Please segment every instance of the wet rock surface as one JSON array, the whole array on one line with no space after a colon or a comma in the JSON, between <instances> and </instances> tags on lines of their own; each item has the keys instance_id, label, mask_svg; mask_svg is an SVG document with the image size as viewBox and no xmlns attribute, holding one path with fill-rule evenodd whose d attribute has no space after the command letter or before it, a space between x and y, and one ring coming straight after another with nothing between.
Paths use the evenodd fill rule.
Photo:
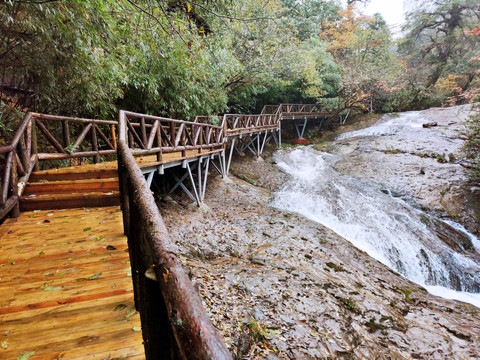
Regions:
<instances>
[{"instance_id":1,"label":"wet rock surface","mask_svg":"<svg viewBox=\"0 0 480 360\"><path fill-rule=\"evenodd\" d=\"M207 211L186 206L186 200L163 202L159 205L172 240L179 246L179 255L197 285L206 309L215 325L222 334L227 345L238 359L413 359L478 359L480 352L480 309L468 304L446 300L428 294L424 289L400 276L355 247L329 229L294 214L280 211L268 206L271 193L266 189L253 186L251 181L272 189L280 184L274 174L279 174L268 156L265 161L257 161L253 167L243 167L243 159L236 163L236 172L242 171L247 181L231 176L231 182L219 178L210 178L206 196Z\"/></svg>"},{"instance_id":2,"label":"wet rock surface","mask_svg":"<svg viewBox=\"0 0 480 360\"><path fill-rule=\"evenodd\" d=\"M325 146L324 151L343 157L335 166L339 172L352 175L359 179L376 181L398 196L410 199L418 205L441 213L463 223L473 232L480 233L480 200L480 190L465 186L468 176L468 170L463 166L461 151L466 135L465 120L470 114L470 105L448 108L434 108L422 111L385 115L372 126L359 130L346 127L343 131L350 131L345 138L334 141ZM436 122L436 126L423 126Z\"/></svg>"}]
</instances>

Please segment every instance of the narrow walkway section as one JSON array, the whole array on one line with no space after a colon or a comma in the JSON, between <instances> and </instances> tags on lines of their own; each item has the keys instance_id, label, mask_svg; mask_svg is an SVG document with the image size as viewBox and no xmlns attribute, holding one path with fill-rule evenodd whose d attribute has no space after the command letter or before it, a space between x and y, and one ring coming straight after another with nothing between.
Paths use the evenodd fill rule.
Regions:
<instances>
[{"instance_id":1,"label":"narrow walkway section","mask_svg":"<svg viewBox=\"0 0 480 360\"><path fill-rule=\"evenodd\" d=\"M0 228L0 359L112 359L116 358L145 359L139 315L134 309L133 290L127 245L127 239L123 235L122 213L119 207L101 207L103 208L34 211L21 213L19 218L6 220Z\"/></svg>"}]
</instances>

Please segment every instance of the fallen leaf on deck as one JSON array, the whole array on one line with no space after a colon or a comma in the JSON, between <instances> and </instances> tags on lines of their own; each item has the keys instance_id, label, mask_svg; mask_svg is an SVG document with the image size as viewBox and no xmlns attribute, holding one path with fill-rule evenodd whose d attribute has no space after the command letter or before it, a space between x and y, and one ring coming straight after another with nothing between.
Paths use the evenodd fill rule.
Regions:
<instances>
[{"instance_id":1,"label":"fallen leaf on deck","mask_svg":"<svg viewBox=\"0 0 480 360\"><path fill-rule=\"evenodd\" d=\"M124 309L128 306L124 304L119 304L115 307L114 311L119 311Z\"/></svg>"},{"instance_id":2,"label":"fallen leaf on deck","mask_svg":"<svg viewBox=\"0 0 480 360\"><path fill-rule=\"evenodd\" d=\"M63 286L51 286L47 283L45 283L41 286L41 290L42 289L46 291L50 291L59 290L63 288Z\"/></svg>"},{"instance_id":3,"label":"fallen leaf on deck","mask_svg":"<svg viewBox=\"0 0 480 360\"><path fill-rule=\"evenodd\" d=\"M124 317L127 318L128 318L132 316L136 313L136 310L135 309L131 309L127 311Z\"/></svg>"},{"instance_id":4,"label":"fallen leaf on deck","mask_svg":"<svg viewBox=\"0 0 480 360\"><path fill-rule=\"evenodd\" d=\"M141 331L141 327L139 326L137 327L133 327L132 329L133 331L137 331L137 332Z\"/></svg>"},{"instance_id":5,"label":"fallen leaf on deck","mask_svg":"<svg viewBox=\"0 0 480 360\"><path fill-rule=\"evenodd\" d=\"M8 347L8 342L7 341L3 341L1 345L1 346L3 349L7 349Z\"/></svg>"},{"instance_id":6,"label":"fallen leaf on deck","mask_svg":"<svg viewBox=\"0 0 480 360\"><path fill-rule=\"evenodd\" d=\"M58 287L50 286L46 286L48 287L44 288L44 290L49 291L59 290L63 288L63 286L56 286Z\"/></svg>"},{"instance_id":7,"label":"fallen leaf on deck","mask_svg":"<svg viewBox=\"0 0 480 360\"><path fill-rule=\"evenodd\" d=\"M93 275L87 278L77 278L76 281L82 281L98 279L100 276L101 278L102 273L98 273L98 274Z\"/></svg>"},{"instance_id":8,"label":"fallen leaf on deck","mask_svg":"<svg viewBox=\"0 0 480 360\"><path fill-rule=\"evenodd\" d=\"M14 263L15 265L15 261L13 260L9 260L8 263L9 264L13 265Z\"/></svg>"},{"instance_id":9,"label":"fallen leaf on deck","mask_svg":"<svg viewBox=\"0 0 480 360\"><path fill-rule=\"evenodd\" d=\"M106 249L109 250L116 250L116 247L112 246L113 245L110 245L106 246Z\"/></svg>"},{"instance_id":10,"label":"fallen leaf on deck","mask_svg":"<svg viewBox=\"0 0 480 360\"><path fill-rule=\"evenodd\" d=\"M86 232L90 231L91 229L91 227L86 227L88 228L84 228L83 231Z\"/></svg>"},{"instance_id":11,"label":"fallen leaf on deck","mask_svg":"<svg viewBox=\"0 0 480 360\"><path fill-rule=\"evenodd\" d=\"M35 354L35 351L24 351L19 355L17 356L16 360L26 360L28 359Z\"/></svg>"},{"instance_id":12,"label":"fallen leaf on deck","mask_svg":"<svg viewBox=\"0 0 480 360\"><path fill-rule=\"evenodd\" d=\"M98 273L98 274L93 275L87 278L89 280L93 280L98 278L101 277L102 273Z\"/></svg>"}]
</instances>

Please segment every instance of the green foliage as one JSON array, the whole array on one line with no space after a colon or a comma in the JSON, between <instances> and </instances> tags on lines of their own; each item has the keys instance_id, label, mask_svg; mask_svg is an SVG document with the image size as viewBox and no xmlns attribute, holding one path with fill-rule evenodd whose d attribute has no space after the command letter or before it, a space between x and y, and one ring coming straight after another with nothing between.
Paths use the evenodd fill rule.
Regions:
<instances>
[{"instance_id":1,"label":"green foliage","mask_svg":"<svg viewBox=\"0 0 480 360\"><path fill-rule=\"evenodd\" d=\"M111 110L112 101L119 93L118 83L125 75L118 59L122 56L119 36L115 31L117 24L116 19L110 14L122 11L117 2L95 1L72 1L67 4L54 2L40 3L15 1L2 3L0 13L0 52L3 56L2 67L2 96L6 87L13 87L19 90L16 95L23 104L39 111L77 115L84 113L89 113L101 116Z\"/></svg>"},{"instance_id":2,"label":"green foliage","mask_svg":"<svg viewBox=\"0 0 480 360\"><path fill-rule=\"evenodd\" d=\"M88 117L114 117L118 108L191 120L197 115L219 114L227 111L248 112L261 109L265 103L296 102L323 102L331 108L338 106L337 93L341 85L341 69L326 49L326 44L318 39L324 20L337 18L338 3L331 0L310 0L299 4L286 0L263 1L251 0L239 2L221 0L196 2L143 0L135 2L124 0L113 2L102 0L76 0L69 2L35 2L11 1L0 4L0 53L5 56L0 68L3 75L0 93L1 99L15 109Z\"/></svg>"},{"instance_id":3,"label":"green foliage","mask_svg":"<svg viewBox=\"0 0 480 360\"><path fill-rule=\"evenodd\" d=\"M8 144L8 143L13 136L20 123L23 118L23 114L12 104L7 104L0 100L0 146Z\"/></svg>"},{"instance_id":4,"label":"green foliage","mask_svg":"<svg viewBox=\"0 0 480 360\"><path fill-rule=\"evenodd\" d=\"M427 89L434 91L433 86L439 85L440 89L445 88L459 86L464 90L468 88L475 76L475 66L469 61L474 55L480 39L466 35L466 31L478 24L478 0L441 0L435 2L424 0L416 3L414 7L406 17L412 20L407 23L404 30L408 32L406 37L400 45L400 51L406 56L410 70L410 78L416 82L422 82ZM461 80L451 85L445 80L454 75L460 76Z\"/></svg>"},{"instance_id":5,"label":"green foliage","mask_svg":"<svg viewBox=\"0 0 480 360\"><path fill-rule=\"evenodd\" d=\"M1 30L0 53L5 54L5 60L1 65L3 75L1 93L3 98L19 107L44 112L82 116L104 117L114 113L118 106L127 106L132 110L192 118L199 113L209 113L225 110L227 101L223 86L235 60L229 54L220 38L210 37L211 43L206 42L205 35L208 25L204 16L191 8L189 15L183 11L177 12L174 7L168 12L162 2L139 1L133 6L127 1L110 2L102 0L78 1L63 3L8 2L0 4ZM191 25L190 18L198 26L195 30ZM14 86L17 93L11 91Z\"/></svg>"},{"instance_id":6,"label":"green foliage","mask_svg":"<svg viewBox=\"0 0 480 360\"><path fill-rule=\"evenodd\" d=\"M327 48L331 53L335 61L341 68L341 85L339 93L338 109L352 109L367 110L370 106L371 101L375 101L375 108L379 108L378 103L383 103L385 99L399 87L403 71L403 67L391 50L392 44L392 36L383 19L378 14L373 17L364 16L353 4L345 10L339 11L340 20L326 22L322 38L327 41Z\"/></svg>"},{"instance_id":7,"label":"green foliage","mask_svg":"<svg viewBox=\"0 0 480 360\"><path fill-rule=\"evenodd\" d=\"M428 89L426 89L422 83L417 83L413 82L400 87L395 91L385 91L381 92L381 96L377 99L377 109L383 112L401 111L405 111L417 109L424 109L432 107L439 107L442 103L442 98Z\"/></svg>"},{"instance_id":8,"label":"green foliage","mask_svg":"<svg viewBox=\"0 0 480 360\"><path fill-rule=\"evenodd\" d=\"M427 0L419 2L411 14L413 20L409 26L409 38L400 42L400 48L408 64L400 63L390 31L381 16L365 17L355 6L355 1L345 10L340 10L339 2L332 0L249 0L238 2L230 0L200 0L194 3L180 0L141 0L137 1L75 0L67 2L11 1L0 3L1 105L0 130L3 142L10 135L21 112L28 110L77 116L102 118L113 117L119 108L189 120L198 115L209 115L227 112L246 113L259 112L265 104L292 103L320 103L331 111L347 109L369 110L371 102L375 111L398 111L439 105L448 96L452 96L452 84L463 88L475 84L475 64L467 60L473 56L479 37L465 35L463 30L472 25L475 2L471 0L439 1L433 5ZM433 88L426 83L433 72L441 68L437 86ZM450 21L434 22L436 12Z\"/></svg>"},{"instance_id":9,"label":"green foliage","mask_svg":"<svg viewBox=\"0 0 480 360\"><path fill-rule=\"evenodd\" d=\"M325 1L313 0L308 0L300 2L293 0L281 0L282 5L285 7L284 17L282 19L282 25L289 28L297 38L301 41L317 38L322 29L322 23L328 19L337 20L339 17L337 13L340 9L340 8L337 2L329 0Z\"/></svg>"},{"instance_id":10,"label":"green foliage","mask_svg":"<svg viewBox=\"0 0 480 360\"><path fill-rule=\"evenodd\" d=\"M255 320L251 320L248 325L250 332L251 337L257 342L265 342L268 334L266 327L262 326L259 322Z\"/></svg>"},{"instance_id":11,"label":"green foliage","mask_svg":"<svg viewBox=\"0 0 480 360\"><path fill-rule=\"evenodd\" d=\"M470 181L477 186L480 185L480 112L477 108L473 115L472 115L467 123L467 127L469 131L467 141L465 142L464 149L465 153L471 164L470 173Z\"/></svg>"}]
</instances>

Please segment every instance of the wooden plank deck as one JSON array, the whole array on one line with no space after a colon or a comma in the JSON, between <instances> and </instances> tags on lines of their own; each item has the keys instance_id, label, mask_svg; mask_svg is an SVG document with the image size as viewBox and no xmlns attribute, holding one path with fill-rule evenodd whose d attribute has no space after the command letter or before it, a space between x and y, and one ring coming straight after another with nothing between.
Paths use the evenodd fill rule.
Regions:
<instances>
[{"instance_id":1,"label":"wooden plank deck","mask_svg":"<svg viewBox=\"0 0 480 360\"><path fill-rule=\"evenodd\" d=\"M134 310L133 291L127 247L127 239L123 235L122 214L118 206L102 208L34 211L22 213L19 218L6 220L0 227L0 359L16 359L23 354L33 355L28 359L112 359L116 358L145 359L139 316Z\"/></svg>"}]
</instances>

